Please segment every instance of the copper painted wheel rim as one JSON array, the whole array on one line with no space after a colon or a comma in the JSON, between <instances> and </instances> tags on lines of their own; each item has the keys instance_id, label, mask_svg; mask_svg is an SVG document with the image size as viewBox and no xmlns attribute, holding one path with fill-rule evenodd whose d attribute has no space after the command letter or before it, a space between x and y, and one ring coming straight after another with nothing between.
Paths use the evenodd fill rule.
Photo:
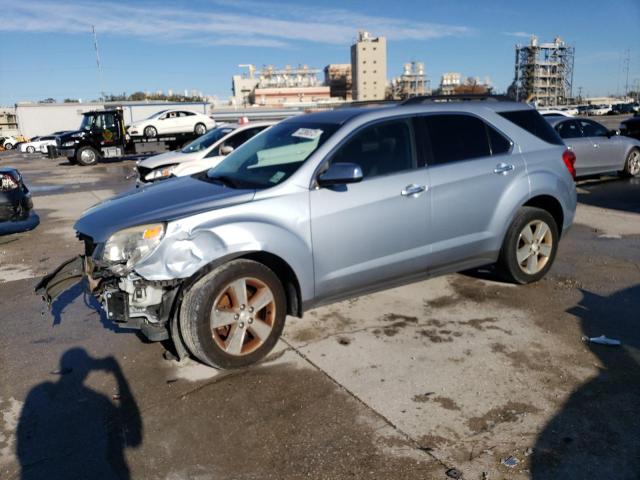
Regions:
<instances>
[{"instance_id":1,"label":"copper painted wheel rim","mask_svg":"<svg viewBox=\"0 0 640 480\"><path fill-rule=\"evenodd\" d=\"M540 272L547 264L550 258L553 248L553 238L550 227L544 221L538 220L533 220L526 225L520 233L517 240L516 252L517 262L521 270L528 275L534 275Z\"/></svg>"},{"instance_id":2,"label":"copper painted wheel rim","mask_svg":"<svg viewBox=\"0 0 640 480\"><path fill-rule=\"evenodd\" d=\"M223 289L214 302L210 318L210 326L213 339L217 346L227 354L235 356L242 356L252 353L262 345L271 334L276 319L276 307L273 293L265 283L255 278L249 277L243 277L228 283Z\"/></svg>"}]
</instances>

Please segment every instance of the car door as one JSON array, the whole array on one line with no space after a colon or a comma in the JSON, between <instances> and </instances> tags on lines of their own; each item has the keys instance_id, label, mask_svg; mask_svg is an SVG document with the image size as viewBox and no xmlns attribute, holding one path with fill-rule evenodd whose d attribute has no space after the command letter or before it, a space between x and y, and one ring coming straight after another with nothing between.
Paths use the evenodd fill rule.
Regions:
<instances>
[{"instance_id":1,"label":"car door","mask_svg":"<svg viewBox=\"0 0 640 480\"><path fill-rule=\"evenodd\" d=\"M619 144L611 136L608 129L599 123L591 120L583 119L579 120L583 133L584 137L589 139L593 146L593 154L590 159L589 173L598 173L610 171L617 168L620 162Z\"/></svg>"},{"instance_id":2,"label":"car door","mask_svg":"<svg viewBox=\"0 0 640 480\"><path fill-rule=\"evenodd\" d=\"M431 186L431 215L429 239L432 249L430 263L434 271L450 271L495 260L496 246L504 232L505 212L511 212L511 205L500 205L505 191L511 190L514 196L529 193L524 162L519 153L513 152L512 143L506 136L479 118L468 114L453 113L431 115L420 117L427 127L424 137L430 155L427 160Z\"/></svg>"},{"instance_id":3,"label":"car door","mask_svg":"<svg viewBox=\"0 0 640 480\"><path fill-rule=\"evenodd\" d=\"M320 299L338 298L414 274L420 274L426 270L430 248L427 241L429 200L427 170L418 167L411 120L404 118L370 124L355 132L338 147L325 164L344 162L356 163L361 167L364 177L361 182L338 187L313 189L310 193L311 226L316 296Z\"/></svg>"},{"instance_id":4,"label":"car door","mask_svg":"<svg viewBox=\"0 0 640 480\"><path fill-rule=\"evenodd\" d=\"M576 156L575 168L577 176L587 175L592 171L594 162L596 162L597 156L591 139L583 136L582 128L577 120L571 119L556 124L555 128L559 135L564 141L568 148L573 151Z\"/></svg>"},{"instance_id":5,"label":"car door","mask_svg":"<svg viewBox=\"0 0 640 480\"><path fill-rule=\"evenodd\" d=\"M159 130L159 133L170 134L176 133L180 130L179 123L179 117L178 112L170 111L165 114L163 119L159 122L161 125L162 131Z\"/></svg>"},{"instance_id":6,"label":"car door","mask_svg":"<svg viewBox=\"0 0 640 480\"><path fill-rule=\"evenodd\" d=\"M178 119L180 132L190 132L194 131L196 117L194 113L185 111L180 111Z\"/></svg>"}]
</instances>

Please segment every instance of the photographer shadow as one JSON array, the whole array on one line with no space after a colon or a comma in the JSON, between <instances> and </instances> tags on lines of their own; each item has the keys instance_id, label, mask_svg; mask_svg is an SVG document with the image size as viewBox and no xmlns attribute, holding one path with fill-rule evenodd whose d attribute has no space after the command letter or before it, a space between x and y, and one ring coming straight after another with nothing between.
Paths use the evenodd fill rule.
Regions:
<instances>
[{"instance_id":1,"label":"photographer shadow","mask_svg":"<svg viewBox=\"0 0 640 480\"><path fill-rule=\"evenodd\" d=\"M125 455L125 448L139 446L142 442L142 421L138 407L118 362L112 357L97 359L90 356L83 348L73 348L63 354L60 361L59 378L57 382L45 382L33 387L28 394L20 416L17 431L17 456L21 466L21 479L53 479L90 478L94 479L131 478ZM117 392L112 399L84 385L87 376L93 371L108 372L116 378Z\"/></svg>"},{"instance_id":2,"label":"photographer shadow","mask_svg":"<svg viewBox=\"0 0 640 480\"><path fill-rule=\"evenodd\" d=\"M536 480L564 478L625 479L638 479L640 474L640 332L638 325L640 306L640 284L604 297L582 289L583 299L568 311L580 319L584 336L592 338L604 334L608 337L622 340L622 346L610 346L588 343L587 346L600 363L598 374L576 389L538 436L531 459L531 478Z\"/></svg>"}]
</instances>

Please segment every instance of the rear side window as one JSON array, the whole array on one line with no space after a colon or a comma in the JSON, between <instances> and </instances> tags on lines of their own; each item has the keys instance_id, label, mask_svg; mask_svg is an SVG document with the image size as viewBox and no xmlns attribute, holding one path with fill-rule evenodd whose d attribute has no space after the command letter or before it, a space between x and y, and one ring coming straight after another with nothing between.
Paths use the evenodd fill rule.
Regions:
<instances>
[{"instance_id":1,"label":"rear side window","mask_svg":"<svg viewBox=\"0 0 640 480\"><path fill-rule=\"evenodd\" d=\"M587 120L580 120L580 124L582 128L584 135L588 137L607 136L608 130L604 126L593 121Z\"/></svg>"},{"instance_id":2,"label":"rear side window","mask_svg":"<svg viewBox=\"0 0 640 480\"><path fill-rule=\"evenodd\" d=\"M482 157L492 155L485 123L481 120L475 117L464 115L434 115L423 117L427 126L433 164L440 164Z\"/></svg>"},{"instance_id":3,"label":"rear side window","mask_svg":"<svg viewBox=\"0 0 640 480\"><path fill-rule=\"evenodd\" d=\"M533 135L548 143L556 145L563 145L562 139L558 135L545 119L535 110L514 110L516 111L498 112L501 116L527 131Z\"/></svg>"},{"instance_id":4,"label":"rear side window","mask_svg":"<svg viewBox=\"0 0 640 480\"><path fill-rule=\"evenodd\" d=\"M582 133L577 122L573 120L569 120L571 121L566 121L559 124L556 128L561 138L565 139L572 138L577 138L582 137Z\"/></svg>"}]
</instances>

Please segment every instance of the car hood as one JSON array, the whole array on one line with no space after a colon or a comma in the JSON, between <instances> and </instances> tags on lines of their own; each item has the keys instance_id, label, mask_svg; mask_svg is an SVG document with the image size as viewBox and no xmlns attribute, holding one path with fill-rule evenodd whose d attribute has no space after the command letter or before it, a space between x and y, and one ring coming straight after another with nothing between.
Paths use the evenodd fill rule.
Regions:
<instances>
[{"instance_id":1,"label":"car hood","mask_svg":"<svg viewBox=\"0 0 640 480\"><path fill-rule=\"evenodd\" d=\"M82 130L77 130L75 131L71 131L57 136L61 144L71 140L75 140L79 138L81 138L85 136L87 132Z\"/></svg>"},{"instance_id":2,"label":"car hood","mask_svg":"<svg viewBox=\"0 0 640 480\"><path fill-rule=\"evenodd\" d=\"M165 165L179 163L196 159L201 158L203 152L194 152L186 154L179 150L159 154L143 160L138 163L139 167L154 169Z\"/></svg>"},{"instance_id":3,"label":"car hood","mask_svg":"<svg viewBox=\"0 0 640 480\"><path fill-rule=\"evenodd\" d=\"M78 232L89 236L97 243L105 242L116 231L126 228L149 223L168 221L228 206L251 201L255 194L255 190L235 189L207 181L205 175L185 176L136 189L114 197L91 208L77 221L74 227Z\"/></svg>"}]
</instances>

